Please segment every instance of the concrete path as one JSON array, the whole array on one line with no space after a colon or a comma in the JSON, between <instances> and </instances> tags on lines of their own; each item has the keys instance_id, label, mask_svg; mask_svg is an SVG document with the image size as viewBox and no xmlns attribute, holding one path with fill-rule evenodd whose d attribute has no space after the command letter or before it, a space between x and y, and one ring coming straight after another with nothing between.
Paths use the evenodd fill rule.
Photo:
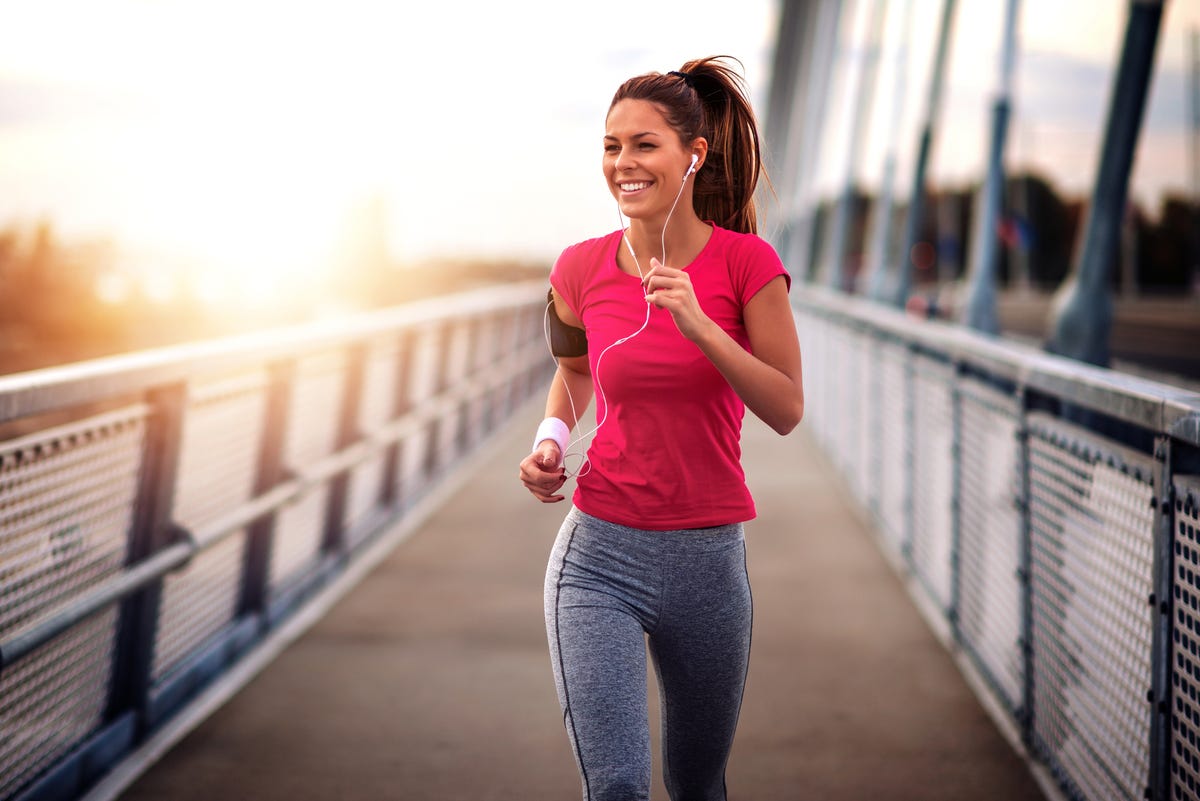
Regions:
<instances>
[{"instance_id":1,"label":"concrete path","mask_svg":"<svg viewBox=\"0 0 1200 801\"><path fill-rule=\"evenodd\" d=\"M127 801L243 801L443 801L566 801L579 798L580 788L555 697L542 617L542 580L546 558L566 506L535 504L516 481L516 468L539 416L522 415L459 491L320 620L220 709L180 741L119 797ZM1045 798L1029 770L983 709L950 656L930 631L818 449L803 430L781 439L750 417L745 434L746 467L761 516L746 526L756 619L749 683L727 779L731 801L1024 801ZM653 798L667 801L660 783Z\"/></svg>"}]
</instances>

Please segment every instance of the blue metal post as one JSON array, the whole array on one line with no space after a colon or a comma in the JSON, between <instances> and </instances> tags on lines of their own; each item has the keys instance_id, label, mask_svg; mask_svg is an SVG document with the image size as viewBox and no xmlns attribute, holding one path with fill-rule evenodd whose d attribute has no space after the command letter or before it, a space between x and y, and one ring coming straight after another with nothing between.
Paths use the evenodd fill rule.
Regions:
<instances>
[{"instance_id":1,"label":"blue metal post","mask_svg":"<svg viewBox=\"0 0 1200 801\"><path fill-rule=\"evenodd\" d=\"M256 498L289 478L284 452L292 413L292 395L296 369L295 360L283 360L269 365L267 386L265 390L262 433L259 446L253 492ZM243 556L242 581L238 604L238 616L263 614L267 611L270 600L270 570L276 530L277 512L273 511L256 521L248 528L246 544Z\"/></svg>"},{"instance_id":2,"label":"blue metal post","mask_svg":"<svg viewBox=\"0 0 1200 801\"><path fill-rule=\"evenodd\" d=\"M897 275L892 297L893 305L903 308L911 291L912 279L912 268L911 251L919 239L921 225L924 215L925 176L937 118L944 79L945 65L956 0L944 0L935 56L930 81L925 118L920 138L907 215L904 250L897 265Z\"/></svg>"},{"instance_id":3,"label":"blue metal post","mask_svg":"<svg viewBox=\"0 0 1200 801\"><path fill-rule=\"evenodd\" d=\"M795 103L802 102L803 87L798 84L803 71L803 60L807 53L804 40L813 13L812 0L784 0L780 4L780 15L776 33L764 121L764 149L770 162L768 169L772 171L786 167L787 155L792 146L788 136ZM791 176L784 176L784 181L777 185L784 190Z\"/></svg>"},{"instance_id":4,"label":"blue metal post","mask_svg":"<svg viewBox=\"0 0 1200 801\"><path fill-rule=\"evenodd\" d=\"M1133 155L1141 127L1163 9L1163 0L1131 0L1123 45L1107 116L1098 172L1082 241L1081 254L1072 272L1054 297L1052 333L1045 347L1052 352L1102 366L1109 365L1112 303L1108 284L1114 255L1118 249Z\"/></svg>"},{"instance_id":5,"label":"blue metal post","mask_svg":"<svg viewBox=\"0 0 1200 801\"><path fill-rule=\"evenodd\" d=\"M888 129L890 135L884 162L880 194L873 217L871 241L868 247L869 272L866 277L865 294L872 299L881 302L888 297L889 249L892 236L896 151L895 143L906 98L908 53L908 44L911 29L913 0L904 0L902 30L899 40L897 62L891 100L891 117Z\"/></svg>"},{"instance_id":6,"label":"blue metal post","mask_svg":"<svg viewBox=\"0 0 1200 801\"><path fill-rule=\"evenodd\" d=\"M1193 295L1200 295L1200 28L1192 30L1189 39L1189 82L1191 177L1191 207L1192 221L1190 285Z\"/></svg>"},{"instance_id":7,"label":"blue metal post","mask_svg":"<svg viewBox=\"0 0 1200 801\"><path fill-rule=\"evenodd\" d=\"M846 275L846 263L853 224L856 191L857 164L861 158L869 114L874 98L882 24L885 17L885 0L874 0L869 15L858 90L850 132L850 141L846 154L844 185L835 214L831 239L832 246L827 277L827 286L844 291L853 288Z\"/></svg>"},{"instance_id":8,"label":"blue metal post","mask_svg":"<svg viewBox=\"0 0 1200 801\"><path fill-rule=\"evenodd\" d=\"M343 380L338 418L338 426L335 443L335 451L343 450L361 439L362 435L358 428L369 347L361 342L349 347ZM346 549L347 523L346 518L351 476L349 471L344 471L331 479L325 517L322 548L324 552L342 557Z\"/></svg>"},{"instance_id":9,"label":"blue metal post","mask_svg":"<svg viewBox=\"0 0 1200 801\"><path fill-rule=\"evenodd\" d=\"M799 125L799 133L794 133L795 143L789 148L795 155L795 170L789 170L793 183L790 199L790 216L787 249L781 254L794 273L807 279L811 272L816 228L816 203L812 185L826 111L831 69L834 58L834 45L840 35L844 6L838 3L817 3L811 17L805 43L810 51L804 61L804 71L799 79L804 93L803 102L794 109L799 116L790 125Z\"/></svg>"},{"instance_id":10,"label":"blue metal post","mask_svg":"<svg viewBox=\"0 0 1200 801\"><path fill-rule=\"evenodd\" d=\"M187 385L182 382L161 387L149 393L149 401L153 410L146 433L142 466L133 524L129 537L126 565L132 567L150 558L171 544L175 533L171 524L187 403ZM153 676L156 632L164 582L159 578L123 601L114 657L113 677L109 692L107 718L111 719L129 710L144 711L149 699ZM145 720L139 720L138 729L145 729Z\"/></svg>"},{"instance_id":11,"label":"blue metal post","mask_svg":"<svg viewBox=\"0 0 1200 801\"><path fill-rule=\"evenodd\" d=\"M396 379L392 388L391 418L395 420L403 417L411 411L412 405L409 395L411 388L416 334L411 330L407 330L399 336L396 360ZM393 510L403 504L406 498L407 483L404 474L404 455L406 451L405 441L401 440L390 445L386 451L383 481L383 492L381 501L386 508Z\"/></svg>"},{"instance_id":12,"label":"blue metal post","mask_svg":"<svg viewBox=\"0 0 1200 801\"><path fill-rule=\"evenodd\" d=\"M997 226L1003 202L1005 176L1003 162L1009 115L1015 43L1018 0L1008 0L1006 5L1000 67L1000 84L993 110L993 115L988 170L983 188L981 208L977 214L966 300L961 316L962 322L971 327L990 334L999 334L1000 328L997 314L998 248Z\"/></svg>"}]
</instances>

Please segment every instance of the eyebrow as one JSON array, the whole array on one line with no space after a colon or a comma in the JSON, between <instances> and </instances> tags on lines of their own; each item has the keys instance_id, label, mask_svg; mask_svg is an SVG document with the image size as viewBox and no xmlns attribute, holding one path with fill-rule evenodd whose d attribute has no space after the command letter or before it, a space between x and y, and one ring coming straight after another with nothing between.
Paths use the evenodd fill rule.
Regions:
<instances>
[{"instance_id":1,"label":"eyebrow","mask_svg":"<svg viewBox=\"0 0 1200 801\"><path fill-rule=\"evenodd\" d=\"M659 136L659 133L652 131L646 131L631 135L630 139L637 139L649 136ZM611 134L606 134L604 137L605 140L616 140L619 138Z\"/></svg>"}]
</instances>

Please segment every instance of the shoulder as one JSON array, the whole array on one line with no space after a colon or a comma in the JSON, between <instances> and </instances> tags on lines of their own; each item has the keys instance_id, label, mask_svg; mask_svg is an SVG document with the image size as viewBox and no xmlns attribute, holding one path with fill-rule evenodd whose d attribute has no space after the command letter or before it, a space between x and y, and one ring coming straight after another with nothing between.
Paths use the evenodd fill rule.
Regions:
<instances>
[{"instance_id":1,"label":"shoulder","mask_svg":"<svg viewBox=\"0 0 1200 801\"><path fill-rule=\"evenodd\" d=\"M719 237L723 248L730 256L742 259L755 260L764 260L768 262L781 263L780 258L773 245L758 235L749 233L742 233L714 226L714 236Z\"/></svg>"},{"instance_id":2,"label":"shoulder","mask_svg":"<svg viewBox=\"0 0 1200 801\"><path fill-rule=\"evenodd\" d=\"M561 265L564 268L580 265L585 266L603 260L612 249L614 239L620 236L621 231L615 231L603 236L587 239L568 246L562 250L555 263L556 270Z\"/></svg>"},{"instance_id":3,"label":"shoulder","mask_svg":"<svg viewBox=\"0 0 1200 801\"><path fill-rule=\"evenodd\" d=\"M725 260L739 297L745 302L773 277L783 275L790 290L791 278L774 246L758 234L742 233L714 226L714 238L718 238L719 251Z\"/></svg>"},{"instance_id":4,"label":"shoulder","mask_svg":"<svg viewBox=\"0 0 1200 801\"><path fill-rule=\"evenodd\" d=\"M614 250L614 243L620 239L621 231L615 231L606 235L581 241L564 248L553 265L550 275L550 283L557 293L577 315L582 308L582 299L606 259L611 258Z\"/></svg>"}]
</instances>

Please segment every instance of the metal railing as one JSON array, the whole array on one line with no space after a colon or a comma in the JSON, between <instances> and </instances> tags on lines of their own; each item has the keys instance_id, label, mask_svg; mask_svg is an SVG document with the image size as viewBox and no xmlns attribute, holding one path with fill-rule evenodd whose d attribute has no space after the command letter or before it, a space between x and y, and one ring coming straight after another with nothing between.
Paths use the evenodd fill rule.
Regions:
<instances>
[{"instance_id":1,"label":"metal railing","mask_svg":"<svg viewBox=\"0 0 1200 801\"><path fill-rule=\"evenodd\" d=\"M0 799L74 799L299 608L432 490L548 379L554 368L543 338L544 283L481 289L342 320L0 377Z\"/></svg>"},{"instance_id":2,"label":"metal railing","mask_svg":"<svg viewBox=\"0 0 1200 801\"><path fill-rule=\"evenodd\" d=\"M1200 760L1200 394L1053 356L949 324L915 318L866 300L805 286L793 292L804 352L808 425L875 524L881 546L911 581L914 593L947 646L960 652L1033 757L1045 764L1067 797L1092 801L1197 798Z\"/></svg>"}]
</instances>

